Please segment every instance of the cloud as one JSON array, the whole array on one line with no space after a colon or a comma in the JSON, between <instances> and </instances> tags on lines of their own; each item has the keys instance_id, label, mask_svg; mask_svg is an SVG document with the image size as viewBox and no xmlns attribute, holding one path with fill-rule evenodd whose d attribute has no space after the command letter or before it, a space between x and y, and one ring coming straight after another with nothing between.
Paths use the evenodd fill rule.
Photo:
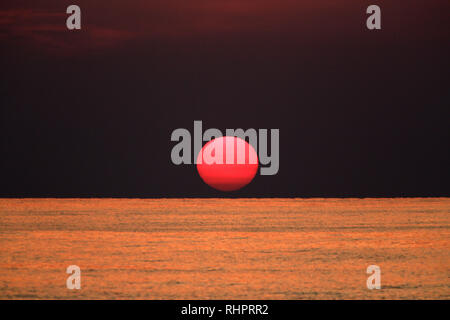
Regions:
<instances>
[{"instance_id":1,"label":"cloud","mask_svg":"<svg viewBox=\"0 0 450 320\"><path fill-rule=\"evenodd\" d=\"M49 52L65 54L75 53L77 54L86 50L99 49L113 47L122 44L133 37L133 34L127 31L111 28L93 25L74 31L68 30L66 26L66 20L68 15L64 12L39 11L19 9L13 9L11 10L0 10L0 39L14 46L22 46L35 48L39 48L41 52Z\"/></svg>"},{"instance_id":2,"label":"cloud","mask_svg":"<svg viewBox=\"0 0 450 320\"><path fill-rule=\"evenodd\" d=\"M0 37L3 46L26 46L37 51L61 52L68 54L120 48L126 48L131 41L134 46L165 42L185 44L192 38L223 39L284 39L286 43L301 43L305 46L352 40L356 41L368 35L365 29L365 5L353 0L334 1L318 0L160 0L129 0L125 1L89 0L77 0L82 12L82 31L69 31L66 27L66 6L70 3L58 0L42 0L38 2L31 0L8 0L0 4ZM414 4L404 9L402 4L392 3L385 10L391 13L383 15L383 20L393 35L401 33L408 41L427 36L431 30L441 37L448 36L448 29L441 26L438 18L444 11L437 6L426 6L426 10L417 5L421 0L413 0ZM425 22L421 30L410 35L407 26L412 24L419 16ZM19 7L18 3L27 3L27 8L41 8L32 10ZM436 4L449 2L445 0L435 0ZM399 41L397 36L391 41Z\"/></svg>"},{"instance_id":3,"label":"cloud","mask_svg":"<svg viewBox=\"0 0 450 320\"><path fill-rule=\"evenodd\" d=\"M289 32L292 25L301 23L307 19L311 10L321 10L325 3L318 4L314 1L309 1L300 5L294 0L262 0L256 1L248 0L155 0L150 2L146 0L131 0L124 2L99 1L79 2L82 10L82 27L79 47L86 47L83 39L95 42L91 46L99 47L120 45L125 41L137 36L141 39L166 39L227 34L256 33L263 33L267 31L274 31ZM48 9L39 11L12 8L0 10L0 36L27 41L31 41L36 45L45 44L63 48L72 47L68 42L73 42L75 37L69 33L65 26L67 15L64 7L48 1L41 5Z\"/></svg>"}]
</instances>

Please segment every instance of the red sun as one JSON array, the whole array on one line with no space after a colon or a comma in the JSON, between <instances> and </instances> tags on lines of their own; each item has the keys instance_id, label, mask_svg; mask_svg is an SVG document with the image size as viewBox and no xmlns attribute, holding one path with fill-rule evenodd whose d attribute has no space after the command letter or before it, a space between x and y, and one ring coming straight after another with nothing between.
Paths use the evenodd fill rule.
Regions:
<instances>
[{"instance_id":1,"label":"red sun","mask_svg":"<svg viewBox=\"0 0 450 320\"><path fill-rule=\"evenodd\" d=\"M240 189L251 182L256 174L258 167L258 159L256 151L251 145L241 138L227 136L214 139L208 142L202 149L198 155L197 160L197 169L200 176L206 184L220 191L234 191Z\"/></svg>"}]
</instances>

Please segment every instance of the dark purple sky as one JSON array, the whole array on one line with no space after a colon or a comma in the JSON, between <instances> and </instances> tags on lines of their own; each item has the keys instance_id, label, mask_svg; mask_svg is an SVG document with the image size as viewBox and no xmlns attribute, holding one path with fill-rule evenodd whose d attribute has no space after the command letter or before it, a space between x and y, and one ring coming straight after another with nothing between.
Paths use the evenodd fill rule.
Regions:
<instances>
[{"instance_id":1,"label":"dark purple sky","mask_svg":"<svg viewBox=\"0 0 450 320\"><path fill-rule=\"evenodd\" d=\"M450 5L447 0L413 1L303 1L197 0L63 1L35 1L5 0L0 5L1 76L0 143L0 196L134 196L138 197L169 196L223 196L203 184L193 166L175 166L170 162L171 132L180 126L192 130L193 120L203 120L205 128L280 128L280 170L277 176L257 176L252 184L231 196L449 196L449 107ZM69 4L78 4L82 11L82 31L70 32L65 27L66 9ZM382 9L382 30L370 31L365 28L366 9L369 4L378 4Z\"/></svg>"}]
</instances>

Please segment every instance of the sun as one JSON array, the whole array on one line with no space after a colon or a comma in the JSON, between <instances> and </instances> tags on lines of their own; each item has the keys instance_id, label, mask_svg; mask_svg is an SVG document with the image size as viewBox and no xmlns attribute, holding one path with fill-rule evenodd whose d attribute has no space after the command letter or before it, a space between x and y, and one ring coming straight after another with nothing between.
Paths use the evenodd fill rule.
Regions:
<instances>
[{"instance_id":1,"label":"sun","mask_svg":"<svg viewBox=\"0 0 450 320\"><path fill-rule=\"evenodd\" d=\"M258 157L256 151L251 145L241 138L227 136L217 138L210 141L202 148L197 158L197 169L200 176L206 184L220 191L235 191L241 189L252 181L256 174L258 167Z\"/></svg>"}]
</instances>

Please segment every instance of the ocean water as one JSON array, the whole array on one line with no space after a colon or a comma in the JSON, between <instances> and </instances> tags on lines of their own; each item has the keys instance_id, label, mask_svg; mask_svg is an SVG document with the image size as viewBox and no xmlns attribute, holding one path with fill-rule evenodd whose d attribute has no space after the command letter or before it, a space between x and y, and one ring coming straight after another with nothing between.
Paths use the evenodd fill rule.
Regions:
<instances>
[{"instance_id":1,"label":"ocean water","mask_svg":"<svg viewBox=\"0 0 450 320\"><path fill-rule=\"evenodd\" d=\"M0 299L450 299L450 198L404 199L0 199ZM66 289L66 269L70 264L81 267L81 290ZM366 285L367 276L366 270L369 265L378 265L381 269L381 290L369 290Z\"/></svg>"}]
</instances>

